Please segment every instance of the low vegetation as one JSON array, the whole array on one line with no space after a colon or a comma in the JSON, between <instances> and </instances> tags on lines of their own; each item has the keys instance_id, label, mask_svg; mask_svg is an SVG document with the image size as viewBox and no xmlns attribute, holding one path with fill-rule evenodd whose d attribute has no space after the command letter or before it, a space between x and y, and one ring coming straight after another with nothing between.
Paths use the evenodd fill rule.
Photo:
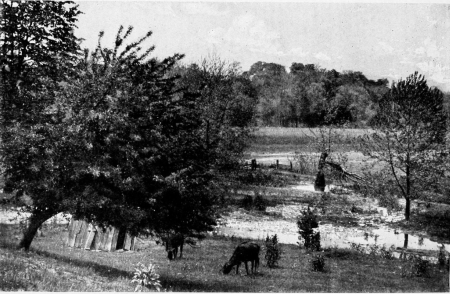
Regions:
<instances>
[{"instance_id":1,"label":"low vegetation","mask_svg":"<svg viewBox=\"0 0 450 294\"><path fill-rule=\"evenodd\" d=\"M244 292L395 292L448 292L448 270L434 265L430 265L426 276L402 277L404 263L398 259L390 260L377 257L369 258L351 249L326 248L323 254L326 261L325 272L311 271L311 261L315 255L294 245L283 245L283 257L276 268L270 268L261 263L257 274L252 278L245 276L245 271L241 270L239 275L223 275L220 270L224 262L228 261L230 254L242 240L220 237L203 239L198 248L188 248L182 259L168 262L163 246L156 245L154 241L144 240L138 241L138 250L133 252L95 252L69 248L64 245L67 233L62 226L46 232L46 238L36 238L29 252L17 251L3 237L0 249L0 291L35 291L82 292L111 291L129 292L134 290L136 285L132 280L139 261L147 266L151 263L154 267L154 272L159 275L162 290L171 291ZM9 228L1 227L4 234ZM262 246L263 241L256 241Z\"/></svg>"}]
</instances>

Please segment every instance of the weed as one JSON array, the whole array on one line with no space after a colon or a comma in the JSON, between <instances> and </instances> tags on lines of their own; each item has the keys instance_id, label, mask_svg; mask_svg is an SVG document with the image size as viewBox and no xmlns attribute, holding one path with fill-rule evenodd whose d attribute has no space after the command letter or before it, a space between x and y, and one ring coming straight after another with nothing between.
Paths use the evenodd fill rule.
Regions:
<instances>
[{"instance_id":1,"label":"weed","mask_svg":"<svg viewBox=\"0 0 450 294\"><path fill-rule=\"evenodd\" d=\"M278 261L281 259L281 255L282 253L280 245L278 242L278 238L276 234L271 237L267 236L265 242L265 246L266 250L265 259L267 263L267 266L270 268L276 267L278 265Z\"/></svg>"},{"instance_id":2,"label":"weed","mask_svg":"<svg viewBox=\"0 0 450 294\"><path fill-rule=\"evenodd\" d=\"M325 260L324 256L320 255L315 255L311 260L312 270L315 271L324 272L325 270Z\"/></svg>"},{"instance_id":3,"label":"weed","mask_svg":"<svg viewBox=\"0 0 450 294\"><path fill-rule=\"evenodd\" d=\"M153 288L160 292L161 287L162 287L159 280L159 276L156 272L155 268L153 264L148 264L150 265L146 266L139 262L133 276L132 283L136 283L137 285L135 289L135 292L140 291L142 291L144 287L151 289Z\"/></svg>"}]
</instances>

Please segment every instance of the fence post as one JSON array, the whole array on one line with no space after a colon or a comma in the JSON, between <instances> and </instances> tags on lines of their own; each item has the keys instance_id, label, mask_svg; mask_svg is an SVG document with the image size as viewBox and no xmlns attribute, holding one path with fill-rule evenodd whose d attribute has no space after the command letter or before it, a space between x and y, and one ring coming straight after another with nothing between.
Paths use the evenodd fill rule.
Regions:
<instances>
[{"instance_id":1,"label":"fence post","mask_svg":"<svg viewBox=\"0 0 450 294\"><path fill-rule=\"evenodd\" d=\"M279 161L277 158L276 163L276 169L279 169Z\"/></svg>"},{"instance_id":2,"label":"fence post","mask_svg":"<svg viewBox=\"0 0 450 294\"><path fill-rule=\"evenodd\" d=\"M294 170L293 169L293 165L291 160L290 162L290 171Z\"/></svg>"}]
</instances>

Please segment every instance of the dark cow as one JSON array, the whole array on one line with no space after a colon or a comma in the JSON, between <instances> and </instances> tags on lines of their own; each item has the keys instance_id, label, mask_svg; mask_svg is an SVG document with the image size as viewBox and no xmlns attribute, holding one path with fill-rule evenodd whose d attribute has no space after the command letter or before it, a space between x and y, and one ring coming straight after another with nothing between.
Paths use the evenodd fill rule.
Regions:
<instances>
[{"instance_id":1,"label":"dark cow","mask_svg":"<svg viewBox=\"0 0 450 294\"><path fill-rule=\"evenodd\" d=\"M244 261L247 275L249 275L247 262L250 261L251 263L251 270L253 274L256 270L259 264L259 257L260 247L258 244L251 242L244 242L237 246L232 256L228 262L224 264L222 271L224 274L228 274L232 270L233 266L236 266L236 274L240 273L239 272L239 267L242 261L243 263Z\"/></svg>"},{"instance_id":2,"label":"dark cow","mask_svg":"<svg viewBox=\"0 0 450 294\"><path fill-rule=\"evenodd\" d=\"M180 250L180 254L179 258L182 258L183 251L183 247L185 243L191 245L189 246L194 247L196 245L195 241L190 238L186 238L184 235L180 234L177 234L173 235L169 238L164 238L163 241L165 243L167 254L168 252L168 259L171 260L177 258L178 252L178 247Z\"/></svg>"}]
</instances>

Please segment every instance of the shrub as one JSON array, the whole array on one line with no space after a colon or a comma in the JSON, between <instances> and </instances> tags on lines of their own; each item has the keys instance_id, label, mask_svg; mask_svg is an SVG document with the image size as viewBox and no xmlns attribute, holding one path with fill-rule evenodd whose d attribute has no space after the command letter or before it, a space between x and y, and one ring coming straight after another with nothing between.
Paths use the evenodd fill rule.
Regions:
<instances>
[{"instance_id":1,"label":"shrub","mask_svg":"<svg viewBox=\"0 0 450 294\"><path fill-rule=\"evenodd\" d=\"M265 241L265 245L266 251L265 258L268 268L272 268L278 265L278 261L281 259L281 255L282 253L280 245L278 242L278 238L276 234L271 237L267 236Z\"/></svg>"},{"instance_id":2,"label":"shrub","mask_svg":"<svg viewBox=\"0 0 450 294\"><path fill-rule=\"evenodd\" d=\"M439 265L443 267L444 266L445 266L447 260L446 255L445 247L444 244L441 244L440 248L439 246L438 261Z\"/></svg>"},{"instance_id":3,"label":"shrub","mask_svg":"<svg viewBox=\"0 0 450 294\"><path fill-rule=\"evenodd\" d=\"M311 211L308 206L308 210L303 211L302 215L298 217L297 224L299 231L300 236L299 239L304 239L304 247L308 249L319 251L321 249L320 240L320 232L315 231L318 227L318 216Z\"/></svg>"},{"instance_id":4,"label":"shrub","mask_svg":"<svg viewBox=\"0 0 450 294\"><path fill-rule=\"evenodd\" d=\"M253 204L254 208L255 208L260 211L265 211L267 206L266 200L264 199L262 195L258 194L257 194L253 200Z\"/></svg>"},{"instance_id":5,"label":"shrub","mask_svg":"<svg viewBox=\"0 0 450 294\"><path fill-rule=\"evenodd\" d=\"M325 258L321 255L317 255L313 257L311 261L312 269L314 271L324 272L325 264Z\"/></svg>"},{"instance_id":6,"label":"shrub","mask_svg":"<svg viewBox=\"0 0 450 294\"><path fill-rule=\"evenodd\" d=\"M410 255L402 268L402 276L405 277L420 277L425 276L429 273L428 272L430 265L429 261L425 260L421 257L417 255Z\"/></svg>"},{"instance_id":7,"label":"shrub","mask_svg":"<svg viewBox=\"0 0 450 294\"><path fill-rule=\"evenodd\" d=\"M241 207L242 207L247 210L250 210L252 208L253 204L253 200L252 196L248 195L245 195L241 202Z\"/></svg>"},{"instance_id":8,"label":"shrub","mask_svg":"<svg viewBox=\"0 0 450 294\"><path fill-rule=\"evenodd\" d=\"M379 251L382 258L391 260L395 258L394 257L393 253L395 248L394 245L391 245L388 250L383 244Z\"/></svg>"},{"instance_id":9,"label":"shrub","mask_svg":"<svg viewBox=\"0 0 450 294\"><path fill-rule=\"evenodd\" d=\"M363 245L362 244L351 242L353 243L350 243L351 248L361 254L365 254L366 251Z\"/></svg>"},{"instance_id":10,"label":"shrub","mask_svg":"<svg viewBox=\"0 0 450 294\"><path fill-rule=\"evenodd\" d=\"M159 275L156 273L154 265L150 264L146 266L139 262L137 265L138 266L135 270L132 282L137 284L135 290L133 291L137 292L138 291L142 291L144 287L151 289L153 288L160 292L161 287L162 287L159 280Z\"/></svg>"}]
</instances>

